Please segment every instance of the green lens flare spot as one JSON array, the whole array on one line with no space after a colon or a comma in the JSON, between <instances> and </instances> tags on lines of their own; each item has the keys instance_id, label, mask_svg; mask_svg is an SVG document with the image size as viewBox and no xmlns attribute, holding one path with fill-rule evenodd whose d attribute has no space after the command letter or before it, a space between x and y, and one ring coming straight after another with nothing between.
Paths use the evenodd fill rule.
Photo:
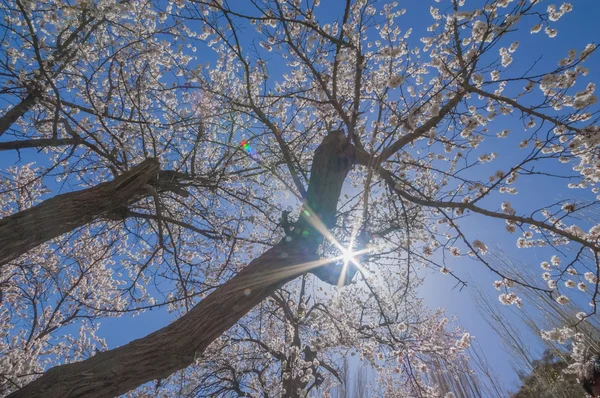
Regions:
<instances>
[{"instance_id":1,"label":"green lens flare spot","mask_svg":"<svg viewBox=\"0 0 600 398\"><path fill-rule=\"evenodd\" d=\"M309 232L306 230L305 229L302 233L302 234L304 237L308 237L309 236Z\"/></svg>"}]
</instances>

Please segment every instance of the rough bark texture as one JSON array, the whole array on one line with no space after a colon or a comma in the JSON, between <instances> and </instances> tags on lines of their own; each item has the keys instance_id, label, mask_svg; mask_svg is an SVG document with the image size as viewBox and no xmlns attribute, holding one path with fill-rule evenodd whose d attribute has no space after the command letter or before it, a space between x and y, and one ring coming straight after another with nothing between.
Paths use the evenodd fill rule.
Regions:
<instances>
[{"instance_id":1,"label":"rough bark texture","mask_svg":"<svg viewBox=\"0 0 600 398\"><path fill-rule=\"evenodd\" d=\"M211 342L232 326L251 309L283 284L303 272L299 267L294 273L279 273L284 265L290 262L303 263L310 258L309 249L296 242L290 243L283 242L269 250L249 264L243 271L209 295L189 312L170 325L145 337L109 351L99 353L85 361L56 367L49 370L42 377L9 396L29 398L40 397L113 397L124 393L146 382L156 379L164 378L176 371L192 364L196 356L202 353Z\"/></svg>"},{"instance_id":2,"label":"rough bark texture","mask_svg":"<svg viewBox=\"0 0 600 398\"><path fill-rule=\"evenodd\" d=\"M60 366L51 369L38 379L9 396L26 398L77 397L111 397L122 394L148 381L163 378L190 365L214 340L231 327L249 311L285 283L319 265L316 251L323 238L308 219L300 219L295 227L313 231L308 234L297 234L291 239L285 239L248 264L240 273L217 289L175 322L147 336L110 351L100 353L84 361ZM319 209L322 218L329 227L335 222L335 209L343 182L352 164L349 148L343 135L333 133L326 138L316 151L311 172L307 202L302 210L310 210L311 206Z\"/></svg>"},{"instance_id":3,"label":"rough bark texture","mask_svg":"<svg viewBox=\"0 0 600 398\"><path fill-rule=\"evenodd\" d=\"M33 207L4 218L0 219L0 266L5 264L41 244L93 221L115 210L122 208L139 199L141 195L147 196L149 194L143 187L158 176L159 170L159 162L155 159L147 159L139 165L119 176L115 180L97 185L89 189L57 195Z\"/></svg>"}]
</instances>

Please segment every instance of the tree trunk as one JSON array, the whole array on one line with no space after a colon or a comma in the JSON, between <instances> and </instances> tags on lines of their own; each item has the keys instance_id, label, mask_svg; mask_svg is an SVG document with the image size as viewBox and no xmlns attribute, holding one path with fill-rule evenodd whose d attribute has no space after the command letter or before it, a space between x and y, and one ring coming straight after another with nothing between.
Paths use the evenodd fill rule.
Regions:
<instances>
[{"instance_id":1,"label":"tree trunk","mask_svg":"<svg viewBox=\"0 0 600 398\"><path fill-rule=\"evenodd\" d=\"M298 221L294 229L298 231L249 263L240 273L218 288L187 313L171 324L147 336L110 351L102 352L84 361L52 368L38 379L8 396L25 398L80 397L111 397L122 394L151 380L163 378L190 365L217 338L231 327L249 311L285 283L310 270L327 263L317 258L316 251L323 238L323 232L310 207L319 208L320 217L329 228L335 220L335 209L343 183L352 165L351 145L346 142L343 134L330 134L316 150L311 171L307 202L302 211L306 216Z\"/></svg>"},{"instance_id":2,"label":"tree trunk","mask_svg":"<svg viewBox=\"0 0 600 398\"><path fill-rule=\"evenodd\" d=\"M4 218L0 219L0 267L41 244L93 221L135 201L140 199L140 195L149 195L144 186L157 177L159 172L159 162L155 159L148 159L137 166L119 176L114 180L84 190L57 195L35 206Z\"/></svg>"},{"instance_id":3,"label":"tree trunk","mask_svg":"<svg viewBox=\"0 0 600 398\"><path fill-rule=\"evenodd\" d=\"M99 353L84 361L52 368L40 378L9 396L26 398L75 397L111 397L123 394L150 380L165 378L174 372L188 366L207 348L209 344L232 326L250 310L286 282L307 271L301 267L286 269L285 264L301 264L311 259L310 249L300 241L287 243L283 241L254 260L236 276L217 289L204 299L189 312L168 326L149 335L112 350Z\"/></svg>"}]
</instances>

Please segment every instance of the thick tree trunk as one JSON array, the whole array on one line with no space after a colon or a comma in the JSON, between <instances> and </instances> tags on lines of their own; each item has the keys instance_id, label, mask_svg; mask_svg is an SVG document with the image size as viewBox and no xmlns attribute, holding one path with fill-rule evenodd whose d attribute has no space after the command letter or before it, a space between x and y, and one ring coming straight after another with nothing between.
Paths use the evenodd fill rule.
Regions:
<instances>
[{"instance_id":1,"label":"thick tree trunk","mask_svg":"<svg viewBox=\"0 0 600 398\"><path fill-rule=\"evenodd\" d=\"M249 311L286 282L307 271L302 267L286 268L287 263L301 264L313 259L309 252L315 250L299 241L287 243L284 241L254 260L242 271L203 300L189 312L170 325L147 336L110 351L99 353L85 361L56 367L51 369L40 378L9 396L12 397L35 398L66 397L113 397L127 392L146 382L156 379L165 378L174 372L192 364L195 358L205 350L209 344L232 326Z\"/></svg>"},{"instance_id":2,"label":"thick tree trunk","mask_svg":"<svg viewBox=\"0 0 600 398\"><path fill-rule=\"evenodd\" d=\"M43 243L107 215L112 211L122 208L139 199L141 194L147 197L148 193L144 186L159 175L159 162L155 159L148 159L137 166L119 176L115 180L100 184L94 187L79 191L61 194L44 201L38 205L4 218L0 219L0 266L5 264Z\"/></svg>"},{"instance_id":3,"label":"thick tree trunk","mask_svg":"<svg viewBox=\"0 0 600 398\"><path fill-rule=\"evenodd\" d=\"M336 225L336 211L339 198L346 175L355 162L355 151L354 146L348 144L342 129L330 133L316 150L313 159L307 197L299 218L292 232L292 236L303 236L309 239L314 238L319 244L325 235ZM332 285L336 285L340 282L347 284L352 278L356 270L346 273L342 281L339 280L343 268L342 264L329 264L329 265L316 268L310 271L320 279Z\"/></svg>"},{"instance_id":4,"label":"thick tree trunk","mask_svg":"<svg viewBox=\"0 0 600 398\"><path fill-rule=\"evenodd\" d=\"M46 372L43 376L9 396L12 397L34 398L71 397L111 397L122 394L148 381L167 377L174 372L188 366L217 338L231 327L249 311L285 283L325 263L317 259L316 252L323 235L311 207L319 208L320 217L329 228L335 220L335 209L343 182L353 162L350 149L343 135L330 134L316 150L309 185L307 202L302 211L306 216L297 222L294 230L302 231L282 241L251 262L240 273L213 292L182 317L168 326L142 338L115 349L100 353L84 361L55 367Z\"/></svg>"}]
</instances>

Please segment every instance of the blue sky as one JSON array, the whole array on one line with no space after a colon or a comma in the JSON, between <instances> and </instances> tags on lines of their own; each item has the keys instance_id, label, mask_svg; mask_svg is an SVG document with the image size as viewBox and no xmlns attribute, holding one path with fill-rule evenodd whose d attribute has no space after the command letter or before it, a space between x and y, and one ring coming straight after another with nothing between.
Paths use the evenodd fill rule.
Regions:
<instances>
[{"instance_id":1,"label":"blue sky","mask_svg":"<svg viewBox=\"0 0 600 398\"><path fill-rule=\"evenodd\" d=\"M600 12L600 0L574 0L574 10L556 24L559 32L556 38L548 39L541 33L532 36L524 30L514 35L525 51L516 52L514 70L521 70L541 57L540 65L549 64L556 65L557 60L565 56L570 48L583 49L589 42L600 43L600 31L598 27ZM454 282L437 271L429 272L424 285L420 290L427 304L432 307L446 307L449 314L457 316L460 324L473 334L484 348L489 361L506 385L516 387L518 380L511 366L510 358L477 310L468 288L461 290L453 289ZM126 316L101 321L100 335L107 338L110 349L141 337L168 324L174 317L162 310L147 312L134 318ZM468 232L490 246L497 245L507 254L528 263L538 271L540 261L548 259L548 251L517 249L515 241L518 236L502 232L505 224L500 221L485 221L475 218L462 222ZM543 203L532 203L533 199L546 198L548 203L563 199L572 199L571 195L581 195L582 191L569 190L544 177L539 177L534 184L517 184L519 195L511 196L510 200L516 208L541 207ZM432 22L429 12L429 6L444 8L449 4L448 0L437 3L432 0L399 0L400 7L408 9L399 22L404 31L410 27L414 30L412 37L413 45L418 45L418 39L427 34L426 29ZM449 264L453 270L462 275L468 275L473 282L482 286L492 295L498 295L491 283L498 278L481 265L471 260L461 258ZM320 10L324 19L334 18L342 13L344 0L323 0ZM597 81L600 68L600 56L597 52L588 59L585 66L591 69L591 81ZM517 132L523 129L518 120L513 119L506 125L496 122L488 127L499 130L507 128ZM0 169L16 163L17 157L16 153L0 152ZM43 159L33 150L26 150L21 153L23 163ZM215 59L209 49L206 54L195 54L207 60ZM544 4L562 4L546 0ZM271 65L270 70L276 69L278 65ZM242 8L244 2L237 1ZM467 0L467 7L473 2ZM532 338L531 344L538 344ZM508 158L504 160L508 163L512 160Z\"/></svg>"},{"instance_id":2,"label":"blue sky","mask_svg":"<svg viewBox=\"0 0 600 398\"><path fill-rule=\"evenodd\" d=\"M454 282L437 271L430 271L421 290L426 303L431 306L447 307L448 313L458 316L459 323L474 335L485 351L491 366L507 387L515 387L519 385L517 376L512 368L511 359L498 338L478 312L468 287L461 291L453 288ZM514 37L520 41L520 48L528 51L517 51L514 63L511 67L518 71L540 58L539 65L556 65L558 59L565 57L568 50L572 48L580 50L589 43L600 43L600 31L598 27L598 16L600 16L600 1L591 0L573 1L574 10L556 23L559 34L553 39L549 39L542 34L532 35L527 32L518 32ZM541 273L539 265L542 261L547 261L553 252L548 250L532 249L518 249L515 244L519 234L511 234L504 232L504 222L469 217L462 223L468 233L484 242L490 247L497 246L508 256L524 262L534 269L537 275ZM508 198L516 209L538 208L545 204L550 204L562 199L574 199L584 195L583 190L566 189L566 182L558 182L541 176L536 179L534 184L517 184L519 195L512 195ZM468 274L471 281L470 286L477 284L482 287L494 298L500 293L492 287L492 281L499 279L482 265L470 260L461 258L452 262L449 268L463 275ZM585 66L590 69L590 80L599 83L600 55L596 52L586 61ZM512 118L507 125L494 121L489 127L491 131L509 129L516 134L523 130L518 120ZM422 15L406 5L408 10L406 16L415 21ZM562 2L544 1L544 5L555 4L559 7ZM500 163L493 162L492 166L493 170L502 168ZM540 346L538 339L530 338L532 345ZM502 159L497 160L510 164L511 158ZM494 140L494 145L503 145L498 140ZM467 0L466 6L474 2ZM524 311L529 306L525 302ZM418 8L427 8L424 4ZM429 1L432 5L439 4Z\"/></svg>"}]
</instances>

